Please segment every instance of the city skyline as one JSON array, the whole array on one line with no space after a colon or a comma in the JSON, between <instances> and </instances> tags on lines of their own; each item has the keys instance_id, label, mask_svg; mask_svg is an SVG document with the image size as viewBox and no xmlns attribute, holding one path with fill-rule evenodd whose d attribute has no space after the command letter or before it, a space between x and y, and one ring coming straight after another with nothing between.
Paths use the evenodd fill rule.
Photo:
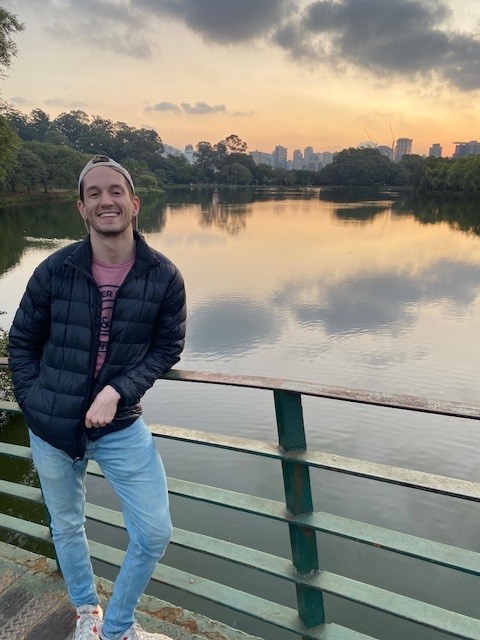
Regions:
<instances>
[{"instance_id":1,"label":"city skyline","mask_svg":"<svg viewBox=\"0 0 480 640\"><path fill-rule=\"evenodd\" d=\"M25 113L40 107L52 117L73 109L135 126L154 128L165 143L181 149L205 139L213 144L234 133L247 143L249 150L273 150L278 141L291 150L308 147L333 152L368 142L391 147L393 141L404 136L414 140L413 152L427 156L432 143L441 144L444 156L452 156L456 141L470 141L479 125L480 6L473 0L266 0L222 0L178 0L174 3L164 0L28 0L4 0L3 5L25 23L25 32L14 35L19 52L1 85L1 97Z\"/></svg>"}]
</instances>

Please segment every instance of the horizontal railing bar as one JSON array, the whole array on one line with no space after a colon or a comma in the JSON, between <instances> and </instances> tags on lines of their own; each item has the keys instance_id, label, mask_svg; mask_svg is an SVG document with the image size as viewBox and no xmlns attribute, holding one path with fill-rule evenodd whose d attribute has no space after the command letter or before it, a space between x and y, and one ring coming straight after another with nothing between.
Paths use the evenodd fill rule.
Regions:
<instances>
[{"instance_id":1,"label":"horizontal railing bar","mask_svg":"<svg viewBox=\"0 0 480 640\"><path fill-rule=\"evenodd\" d=\"M475 419L480 419L480 405L476 404L423 398L418 396L391 394L339 386L324 385L307 381L301 381L270 377L224 374L176 369L172 369L162 378L166 380L201 383L289 392L329 399L412 411L438 414L448 416ZM8 366L8 358L0 358L0 366Z\"/></svg>"},{"instance_id":2,"label":"horizontal railing bar","mask_svg":"<svg viewBox=\"0 0 480 640\"><path fill-rule=\"evenodd\" d=\"M447 633L466 640L480 640L480 620L466 616L367 584L328 572L321 572L302 577L307 584L322 591L430 628ZM302 626L298 627L298 622L291 627L293 610L199 577L194 578L189 574L161 564L155 571L154 578L159 581L195 594L233 609L270 622L275 619L275 625L301 634L305 631ZM257 551L246 565L262 569L266 572L281 577L292 573L291 565L287 560ZM0 526L49 542L50 535L47 527L2 514L0 520ZM93 557L119 567L124 553L97 542L89 542ZM225 548L231 547L229 554L236 548L237 552L242 547L197 534L198 540L202 540L213 550L219 543ZM182 542L182 534L191 535L187 532L177 531L180 535L175 544L191 549L189 544ZM240 600L255 604L254 609L238 606L240 593ZM111 510L99 507L99 514L103 511L102 522L105 516L111 515ZM229 593L231 600L228 604L225 600L225 593ZM316 635L303 636L313 638L324 637ZM267 616L258 612L269 610ZM290 622L284 621L286 613ZM115 516L120 516L119 512L114 512ZM192 590L192 583L197 586ZM179 577L183 585L179 585ZM225 557L222 552L219 557Z\"/></svg>"},{"instance_id":3,"label":"horizontal railing bar","mask_svg":"<svg viewBox=\"0 0 480 640\"><path fill-rule=\"evenodd\" d=\"M18 518L2 513L0 516L0 527L23 534L36 539L53 544L51 538L49 529L47 526Z\"/></svg>"},{"instance_id":4,"label":"horizontal railing bar","mask_svg":"<svg viewBox=\"0 0 480 640\"><path fill-rule=\"evenodd\" d=\"M282 629L290 631L310 640L373 640L371 637L334 624L320 625L314 628L308 629L302 624L296 611L288 607L204 578L196 576L192 579L193 575L161 563L156 567L152 579L159 582L197 596L236 611L244 613ZM115 566L120 566L125 553L97 542L90 542L92 557Z\"/></svg>"},{"instance_id":5,"label":"horizontal railing bar","mask_svg":"<svg viewBox=\"0 0 480 640\"><path fill-rule=\"evenodd\" d=\"M21 413L18 403L11 401L7 401L1 400L0 403L0 411L4 411L10 413Z\"/></svg>"},{"instance_id":6,"label":"horizontal railing bar","mask_svg":"<svg viewBox=\"0 0 480 640\"><path fill-rule=\"evenodd\" d=\"M194 430L155 424L151 430L154 435L177 440L207 445L301 463L314 467L363 478L467 500L480 502L480 483L390 466L322 452L285 452L276 445L266 442L208 433ZM0 442L0 453L16 457L31 459L29 448ZM99 470L94 474L102 475Z\"/></svg>"},{"instance_id":7,"label":"horizontal railing bar","mask_svg":"<svg viewBox=\"0 0 480 640\"><path fill-rule=\"evenodd\" d=\"M293 519L296 523L319 531L417 559L474 575L480 575L480 553L455 547L419 537L325 513L318 512L307 516L298 516ZM234 562L239 562L243 547L196 533L175 529L173 543L180 546L189 546L193 550L224 558ZM86 509L87 516L91 519L118 527L124 528L123 519L119 512L87 502ZM40 503L44 502L40 490L0 479L0 492ZM261 553L251 548L247 557L255 559L252 565L267 573L275 556L270 556L263 561ZM277 576L299 583L304 583L304 577L285 568ZM187 536L191 536L190 542L185 542ZM241 564L250 564L242 559Z\"/></svg>"},{"instance_id":8,"label":"horizontal railing bar","mask_svg":"<svg viewBox=\"0 0 480 640\"><path fill-rule=\"evenodd\" d=\"M328 453L314 451L300 452L285 452L277 445L268 442L208 433L187 428L173 427L166 425L153 425L149 428L154 435L180 441L212 446L244 453L248 453L308 465L312 467L397 485L473 501L480 502L480 483L391 466Z\"/></svg>"},{"instance_id":9,"label":"horizontal railing bar","mask_svg":"<svg viewBox=\"0 0 480 640\"><path fill-rule=\"evenodd\" d=\"M180 496L210 503L281 521L292 522L315 530L379 548L385 550L475 575L480 575L480 554L474 552L404 533L322 512L292 517L286 509L283 503L270 500L174 479L169 479L170 492ZM0 452L31 460L30 448L22 446L0 443ZM90 460L88 468L89 474L104 477L97 464ZM5 493L13 492L12 488Z\"/></svg>"},{"instance_id":10,"label":"horizontal railing bar","mask_svg":"<svg viewBox=\"0 0 480 640\"><path fill-rule=\"evenodd\" d=\"M468 635L469 625L476 625L480 631L480 621L398 594L367 584L328 572L313 573L303 576L295 572L291 562L284 558L200 534L185 531L181 529L175 529L172 540L173 544L251 568L278 578L284 579L322 591L430 628L448 632L463 638L477 637ZM87 516L104 523L124 528L123 521L119 513L105 508L88 505Z\"/></svg>"},{"instance_id":11,"label":"horizontal railing bar","mask_svg":"<svg viewBox=\"0 0 480 640\"><path fill-rule=\"evenodd\" d=\"M0 493L18 498L26 499L32 502L43 504L44 502L41 490L38 488L8 481L0 479Z\"/></svg>"},{"instance_id":12,"label":"horizontal railing bar","mask_svg":"<svg viewBox=\"0 0 480 640\"><path fill-rule=\"evenodd\" d=\"M373 391L336 386L324 385L307 381L301 381L269 377L222 374L215 373L172 369L163 379L186 382L192 382L251 388L283 391L335 400L400 409L410 411L422 412L475 419L480 419L480 405L460 402L429 399L409 395L387 394Z\"/></svg>"},{"instance_id":13,"label":"horizontal railing bar","mask_svg":"<svg viewBox=\"0 0 480 640\"><path fill-rule=\"evenodd\" d=\"M18 445L4 442L0 440L0 455L7 455L16 458L28 460L32 459L31 449L27 446Z\"/></svg>"}]
</instances>

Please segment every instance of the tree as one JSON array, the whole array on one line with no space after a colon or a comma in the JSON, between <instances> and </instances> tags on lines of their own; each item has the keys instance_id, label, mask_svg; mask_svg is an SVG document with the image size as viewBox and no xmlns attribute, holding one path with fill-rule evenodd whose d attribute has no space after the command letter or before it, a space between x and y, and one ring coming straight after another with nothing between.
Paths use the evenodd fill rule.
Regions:
<instances>
[{"instance_id":1,"label":"tree","mask_svg":"<svg viewBox=\"0 0 480 640\"><path fill-rule=\"evenodd\" d=\"M0 116L0 184L4 184L6 179L6 169L15 156L16 150L20 142L19 137L3 116Z\"/></svg>"},{"instance_id":2,"label":"tree","mask_svg":"<svg viewBox=\"0 0 480 640\"><path fill-rule=\"evenodd\" d=\"M251 183L253 178L252 174L246 167L239 163L234 163L225 165L219 175L220 182L228 184L246 184Z\"/></svg>"},{"instance_id":3,"label":"tree","mask_svg":"<svg viewBox=\"0 0 480 640\"><path fill-rule=\"evenodd\" d=\"M63 112L53 120L53 125L68 141L69 145L79 151L84 151L85 141L89 126L89 117L83 110L73 110L68 113Z\"/></svg>"},{"instance_id":4,"label":"tree","mask_svg":"<svg viewBox=\"0 0 480 640\"><path fill-rule=\"evenodd\" d=\"M0 6L0 77L5 76L5 69L11 67L12 58L17 54L17 48L12 36L12 34L22 31L24 29L24 25L18 20L16 16Z\"/></svg>"},{"instance_id":5,"label":"tree","mask_svg":"<svg viewBox=\"0 0 480 640\"><path fill-rule=\"evenodd\" d=\"M48 173L44 162L38 155L28 148L28 143L22 143L18 149L16 157L7 169L7 184L13 193L16 193L18 187L25 187L29 193L36 186L44 181Z\"/></svg>"}]
</instances>

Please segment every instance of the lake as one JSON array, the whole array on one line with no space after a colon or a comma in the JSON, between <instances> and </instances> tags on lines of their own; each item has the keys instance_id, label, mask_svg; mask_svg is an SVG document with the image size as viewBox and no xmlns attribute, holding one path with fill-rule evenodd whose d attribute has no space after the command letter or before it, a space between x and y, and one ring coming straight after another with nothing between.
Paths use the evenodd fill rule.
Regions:
<instances>
[{"instance_id":1,"label":"lake","mask_svg":"<svg viewBox=\"0 0 480 640\"><path fill-rule=\"evenodd\" d=\"M407 194L386 190L304 189L181 190L144 198L138 227L152 246L168 255L181 270L186 281L189 317L186 348L178 368L215 372L280 377L384 392L475 403L479 395L477 346L480 323L480 203L417 204ZM480 482L480 425L475 421L431 416L306 398L304 405L308 448ZM315 470L312 474L316 509L480 551L476 504ZM479 588L477 579L324 535L318 535L320 567L478 617ZM273 403L270 393L158 381L142 401L147 422L169 424L272 441L277 439ZM28 279L36 265L58 247L84 236L83 224L73 202L11 207L0 210L0 312L0 325L8 328ZM273 462L165 441L158 444L169 476L278 500L282 500L281 471ZM172 513L175 525L283 555L289 555L288 531L276 524L253 522L250 517L173 498ZM164 562L211 577L228 575L229 584L294 605L294 591L261 574L252 586L251 574L179 549L170 547ZM359 616L359 607L326 596L327 620L347 623L359 631L391 640L438 640L439 634L372 612ZM167 600L272 640L290 640L290 635L158 585L152 591ZM89 499L109 507L117 502L101 479L89 479ZM90 536L123 544L122 532L107 532L89 522ZM18 418L11 421L10 437L23 440L23 428ZM109 567L98 565L98 571L111 578Z\"/></svg>"}]
</instances>

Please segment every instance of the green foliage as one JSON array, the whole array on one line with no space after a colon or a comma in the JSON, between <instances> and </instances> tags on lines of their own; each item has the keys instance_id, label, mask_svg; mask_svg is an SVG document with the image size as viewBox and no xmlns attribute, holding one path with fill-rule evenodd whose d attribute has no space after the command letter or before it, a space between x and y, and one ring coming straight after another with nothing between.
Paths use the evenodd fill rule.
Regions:
<instances>
[{"instance_id":1,"label":"green foliage","mask_svg":"<svg viewBox=\"0 0 480 640\"><path fill-rule=\"evenodd\" d=\"M11 35L24 29L24 25L18 20L16 16L0 6L0 77L5 74L4 69L11 67L12 58L17 54L17 47Z\"/></svg>"},{"instance_id":2,"label":"green foliage","mask_svg":"<svg viewBox=\"0 0 480 640\"><path fill-rule=\"evenodd\" d=\"M371 186L377 184L396 184L396 165L386 157L381 154L378 150L370 148L349 148L338 153L335 157L333 162L325 167L320 173L320 181L324 184L350 186Z\"/></svg>"},{"instance_id":3,"label":"green foliage","mask_svg":"<svg viewBox=\"0 0 480 640\"><path fill-rule=\"evenodd\" d=\"M0 400L14 400L12 384L9 372L10 371L0 368ZM8 349L8 332L4 328L0 327L0 357L6 357L8 354L7 347ZM0 312L1 315L5 312Z\"/></svg>"},{"instance_id":4,"label":"green foliage","mask_svg":"<svg viewBox=\"0 0 480 640\"><path fill-rule=\"evenodd\" d=\"M7 176L7 170L10 164L15 157L16 151L19 145L20 141L17 135L13 129L4 118L0 114L0 184L4 184Z\"/></svg>"}]
</instances>

